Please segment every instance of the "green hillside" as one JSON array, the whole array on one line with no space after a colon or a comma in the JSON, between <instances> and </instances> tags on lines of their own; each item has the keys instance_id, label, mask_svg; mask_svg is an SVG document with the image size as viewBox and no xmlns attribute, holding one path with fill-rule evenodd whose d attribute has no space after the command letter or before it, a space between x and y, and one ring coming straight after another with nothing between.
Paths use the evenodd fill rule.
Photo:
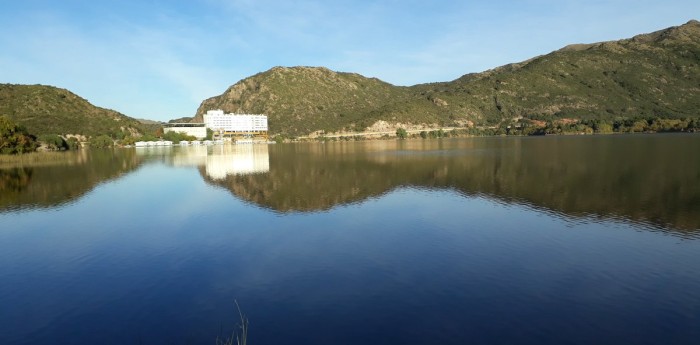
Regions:
<instances>
[{"instance_id":1,"label":"green hillside","mask_svg":"<svg viewBox=\"0 0 700 345\"><path fill-rule=\"evenodd\" d=\"M227 112L263 113L269 115L270 132L291 135L301 135L316 131L362 130L380 120L396 124L433 124L443 126L459 126L467 124L493 125L521 117L540 120L573 119L605 119L657 117L666 118L700 117L700 22L691 21L684 25L619 41L571 46L521 63L508 65L478 74L469 74L450 82L425 84L408 87L400 87L356 74L334 72L325 68L303 67L277 67L243 80L230 87L222 95L206 99L200 106L194 119L201 122L201 115L209 109L221 109Z\"/></svg>"},{"instance_id":2,"label":"green hillside","mask_svg":"<svg viewBox=\"0 0 700 345\"><path fill-rule=\"evenodd\" d=\"M415 103L409 88L397 87L374 78L367 78L357 74L347 73L338 73L325 68L303 67L276 67L270 70L250 77L232 86L220 96L205 100L199 108L194 121L201 121L201 115L211 109L222 109L227 112L263 113L268 115L271 133L303 134L318 130L336 131L344 128L361 130L370 125L390 109L400 108L407 103Z\"/></svg>"},{"instance_id":3,"label":"green hillside","mask_svg":"<svg viewBox=\"0 0 700 345\"><path fill-rule=\"evenodd\" d=\"M684 25L620 41L583 45L573 45L523 63L503 67L482 73L464 76L452 82L414 86L415 90L428 97L438 97L448 103L451 116L474 118L479 122L493 123L505 118L519 117L546 118L607 119L621 116L628 117L647 117L651 116L671 118L700 116L700 22L692 21Z\"/></svg>"},{"instance_id":4,"label":"green hillside","mask_svg":"<svg viewBox=\"0 0 700 345\"><path fill-rule=\"evenodd\" d=\"M136 120L115 111L94 106L84 99L67 90L50 86L40 85L24 85L0 84L0 115L6 115L14 121L25 126L29 132L36 135L47 134L78 134L90 136L121 133L128 134L141 133L142 125Z\"/></svg>"}]
</instances>

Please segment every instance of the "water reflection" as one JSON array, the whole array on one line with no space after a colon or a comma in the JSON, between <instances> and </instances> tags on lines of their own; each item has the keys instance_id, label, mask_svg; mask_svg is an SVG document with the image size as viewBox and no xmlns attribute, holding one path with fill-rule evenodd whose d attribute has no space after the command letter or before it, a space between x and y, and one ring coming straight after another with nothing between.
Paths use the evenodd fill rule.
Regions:
<instances>
[{"instance_id":1,"label":"water reflection","mask_svg":"<svg viewBox=\"0 0 700 345\"><path fill-rule=\"evenodd\" d=\"M632 136L512 138L484 138L449 140L422 140L283 145L236 145L181 147L159 147L131 150L68 152L58 160L0 169L0 212L38 206L47 207L59 205L84 195L99 183L122 176L145 162L162 162L177 167L196 167L207 183L225 188L237 197L277 212L315 212L380 196L397 188L408 187L454 190L466 196L484 196L501 202L525 205L565 217L620 219L666 228L694 231L700 228L700 159L697 153L700 149L700 135L636 135Z\"/></svg>"},{"instance_id":2,"label":"water reflection","mask_svg":"<svg viewBox=\"0 0 700 345\"><path fill-rule=\"evenodd\" d=\"M214 180L222 180L228 176L264 173L269 171L269 152L268 145L229 145L173 147L152 147L140 148L136 150L137 154L144 157L153 157L162 156L170 164L177 167L203 167L207 177Z\"/></svg>"},{"instance_id":3,"label":"water reflection","mask_svg":"<svg viewBox=\"0 0 700 345\"><path fill-rule=\"evenodd\" d=\"M141 162L131 150L82 150L57 154L47 155L37 160L0 168L0 212L21 210L42 207L55 207L72 201L84 195L101 183L118 178L138 167Z\"/></svg>"},{"instance_id":4,"label":"water reflection","mask_svg":"<svg viewBox=\"0 0 700 345\"><path fill-rule=\"evenodd\" d=\"M268 172L270 167L268 145L221 145L213 147L212 154L207 156L206 161L206 172L207 176L215 180L221 180L231 175L242 175L262 173Z\"/></svg>"},{"instance_id":5,"label":"water reflection","mask_svg":"<svg viewBox=\"0 0 700 345\"><path fill-rule=\"evenodd\" d=\"M700 147L700 137L689 135L658 135L648 136L513 138L483 138L468 140L385 141L364 143L340 143L293 145L279 145L269 148L269 173L243 176L228 175L225 179L203 175L209 182L226 188L239 197L279 212L301 212L327 210L337 205L352 203L381 195L401 186L457 190L467 196L480 195L504 202L523 204L570 217L599 217L631 220L664 228L668 227L686 230L700 230L700 159L694 154Z\"/></svg>"}]
</instances>

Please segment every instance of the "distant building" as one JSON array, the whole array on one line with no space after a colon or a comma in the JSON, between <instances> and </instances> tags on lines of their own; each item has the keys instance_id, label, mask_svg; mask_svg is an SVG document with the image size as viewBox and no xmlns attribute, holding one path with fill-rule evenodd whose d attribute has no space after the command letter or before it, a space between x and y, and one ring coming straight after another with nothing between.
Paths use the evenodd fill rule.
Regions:
<instances>
[{"instance_id":1,"label":"distant building","mask_svg":"<svg viewBox=\"0 0 700 345\"><path fill-rule=\"evenodd\" d=\"M230 113L226 114L221 110L210 110L203 115L204 123L206 127L213 130L216 137L221 138L262 138L266 139L268 135L268 124L266 115L256 114L236 114Z\"/></svg>"},{"instance_id":2,"label":"distant building","mask_svg":"<svg viewBox=\"0 0 700 345\"><path fill-rule=\"evenodd\" d=\"M204 123L169 123L164 125L164 133L173 132L179 132L184 133L188 135L196 137L198 139L204 139L207 135L207 128Z\"/></svg>"}]
</instances>

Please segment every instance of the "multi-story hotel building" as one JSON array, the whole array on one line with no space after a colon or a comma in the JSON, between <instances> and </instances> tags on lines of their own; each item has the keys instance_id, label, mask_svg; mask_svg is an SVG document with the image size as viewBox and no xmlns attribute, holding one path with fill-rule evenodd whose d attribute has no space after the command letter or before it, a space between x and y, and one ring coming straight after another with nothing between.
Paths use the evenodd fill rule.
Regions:
<instances>
[{"instance_id":1,"label":"multi-story hotel building","mask_svg":"<svg viewBox=\"0 0 700 345\"><path fill-rule=\"evenodd\" d=\"M206 127L213 130L215 135L220 138L267 138L268 130L267 116L258 114L236 114L230 113L226 114L221 110L210 110L203 115L204 123Z\"/></svg>"}]
</instances>

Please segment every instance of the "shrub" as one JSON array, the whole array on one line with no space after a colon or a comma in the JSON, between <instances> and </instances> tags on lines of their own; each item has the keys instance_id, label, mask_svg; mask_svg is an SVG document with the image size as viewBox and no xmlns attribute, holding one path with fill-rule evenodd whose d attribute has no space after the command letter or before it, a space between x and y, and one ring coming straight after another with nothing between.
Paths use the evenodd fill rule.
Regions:
<instances>
[{"instance_id":1,"label":"shrub","mask_svg":"<svg viewBox=\"0 0 700 345\"><path fill-rule=\"evenodd\" d=\"M50 150L60 151L61 150L68 150L68 143L60 136L56 134L43 134L45 135L40 135L37 139L40 143L44 144Z\"/></svg>"},{"instance_id":2,"label":"shrub","mask_svg":"<svg viewBox=\"0 0 700 345\"><path fill-rule=\"evenodd\" d=\"M111 137L107 135L100 135L90 140L90 147L93 148L108 148L113 147L114 143Z\"/></svg>"},{"instance_id":3,"label":"shrub","mask_svg":"<svg viewBox=\"0 0 700 345\"><path fill-rule=\"evenodd\" d=\"M14 123L8 118L4 116L0 116L0 154L20 154L35 151L38 145L37 146L36 138L28 133L25 128Z\"/></svg>"},{"instance_id":4,"label":"shrub","mask_svg":"<svg viewBox=\"0 0 700 345\"><path fill-rule=\"evenodd\" d=\"M399 128L396 130L396 134L399 139L403 139L407 138L407 131L403 128Z\"/></svg>"}]
</instances>

